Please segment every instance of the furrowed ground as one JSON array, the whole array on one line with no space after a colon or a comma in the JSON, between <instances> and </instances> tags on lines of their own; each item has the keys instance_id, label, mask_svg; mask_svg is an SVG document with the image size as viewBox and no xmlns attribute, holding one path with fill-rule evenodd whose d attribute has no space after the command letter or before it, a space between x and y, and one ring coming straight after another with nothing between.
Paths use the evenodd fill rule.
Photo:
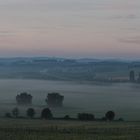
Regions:
<instances>
[{"instance_id":1,"label":"furrowed ground","mask_svg":"<svg viewBox=\"0 0 140 140\"><path fill-rule=\"evenodd\" d=\"M32 120L12 119L0 119L0 140L139 140L140 138L140 122L90 122L70 121L58 121L54 120L50 121L42 120Z\"/></svg>"}]
</instances>

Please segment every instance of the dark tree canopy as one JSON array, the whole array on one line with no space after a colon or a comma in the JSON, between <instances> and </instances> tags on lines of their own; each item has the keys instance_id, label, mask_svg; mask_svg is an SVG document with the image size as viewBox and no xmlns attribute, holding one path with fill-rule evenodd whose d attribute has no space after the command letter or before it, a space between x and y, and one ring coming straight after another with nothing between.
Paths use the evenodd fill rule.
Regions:
<instances>
[{"instance_id":1,"label":"dark tree canopy","mask_svg":"<svg viewBox=\"0 0 140 140\"><path fill-rule=\"evenodd\" d=\"M19 93L21 94L16 96L16 100L18 104L26 104L24 105L28 104L31 104L32 102L32 96L29 94L25 92L23 93Z\"/></svg>"},{"instance_id":2,"label":"dark tree canopy","mask_svg":"<svg viewBox=\"0 0 140 140\"><path fill-rule=\"evenodd\" d=\"M33 118L35 115L35 110L32 108L27 109L27 113L26 111L28 117Z\"/></svg>"},{"instance_id":3,"label":"dark tree canopy","mask_svg":"<svg viewBox=\"0 0 140 140\"><path fill-rule=\"evenodd\" d=\"M51 110L48 108L46 108L42 110L41 114L41 118L44 119L52 119L53 117Z\"/></svg>"},{"instance_id":4,"label":"dark tree canopy","mask_svg":"<svg viewBox=\"0 0 140 140\"><path fill-rule=\"evenodd\" d=\"M18 117L19 115L19 109L17 107L13 109L12 112L13 116Z\"/></svg>"},{"instance_id":5,"label":"dark tree canopy","mask_svg":"<svg viewBox=\"0 0 140 140\"><path fill-rule=\"evenodd\" d=\"M88 120L86 121L90 120L89 121L95 120L95 118L93 114L83 113L79 113L78 115L78 119L84 121Z\"/></svg>"},{"instance_id":6,"label":"dark tree canopy","mask_svg":"<svg viewBox=\"0 0 140 140\"><path fill-rule=\"evenodd\" d=\"M64 96L63 96L58 93L49 93L47 96L47 97L46 101L48 106L51 107L62 107L63 105Z\"/></svg>"},{"instance_id":7,"label":"dark tree canopy","mask_svg":"<svg viewBox=\"0 0 140 140\"><path fill-rule=\"evenodd\" d=\"M110 121L113 121L115 117L115 113L112 111L108 111L105 115L106 119Z\"/></svg>"}]
</instances>

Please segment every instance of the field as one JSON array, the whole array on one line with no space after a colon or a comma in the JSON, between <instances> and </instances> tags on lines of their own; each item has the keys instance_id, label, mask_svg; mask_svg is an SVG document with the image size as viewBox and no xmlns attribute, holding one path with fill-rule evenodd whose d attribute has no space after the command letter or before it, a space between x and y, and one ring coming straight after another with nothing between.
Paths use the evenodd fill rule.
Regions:
<instances>
[{"instance_id":1,"label":"field","mask_svg":"<svg viewBox=\"0 0 140 140\"><path fill-rule=\"evenodd\" d=\"M114 110L116 114L116 119L122 117L126 120L133 121L139 121L140 115L140 104L139 100L140 96L140 85L138 84L125 83L115 84L107 84L87 83L58 81L34 80L6 80L2 79L4 80L0 80L0 116L4 116L5 113L10 112L11 112L13 108L17 106L15 98L18 93L25 91L33 95L33 102L32 106L18 106L20 113L21 116L25 116L27 108L32 107L36 110L36 116L34 117L39 117L40 113L43 108L47 107L45 100L47 93L52 92L58 92L63 95L64 95L65 99L64 100L64 107L62 108L51 108L53 113L55 117L63 117L68 114L72 117L76 117L77 113L87 112L88 113L92 113L96 116L95 117L99 118L103 117L107 110Z\"/></svg>"},{"instance_id":2,"label":"field","mask_svg":"<svg viewBox=\"0 0 140 140\"><path fill-rule=\"evenodd\" d=\"M53 121L37 120L24 120L16 119L18 120L10 119L0 119L0 140L139 140L140 138L140 122L90 122L70 121L57 121L51 120Z\"/></svg>"}]
</instances>

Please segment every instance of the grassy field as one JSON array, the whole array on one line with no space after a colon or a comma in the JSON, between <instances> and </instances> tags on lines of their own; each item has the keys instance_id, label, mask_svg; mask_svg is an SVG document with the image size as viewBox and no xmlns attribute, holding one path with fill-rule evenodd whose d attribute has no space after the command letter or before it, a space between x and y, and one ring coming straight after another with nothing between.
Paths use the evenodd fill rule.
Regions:
<instances>
[{"instance_id":1,"label":"grassy field","mask_svg":"<svg viewBox=\"0 0 140 140\"><path fill-rule=\"evenodd\" d=\"M90 122L70 121L56 121L36 120L8 119L0 119L0 140L139 140L140 138L140 122Z\"/></svg>"}]
</instances>

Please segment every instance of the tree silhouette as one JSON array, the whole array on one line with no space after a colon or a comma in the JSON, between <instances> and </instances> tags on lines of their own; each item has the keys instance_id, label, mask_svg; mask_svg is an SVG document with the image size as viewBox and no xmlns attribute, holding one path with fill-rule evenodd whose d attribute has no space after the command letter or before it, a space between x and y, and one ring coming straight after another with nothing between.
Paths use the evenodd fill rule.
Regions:
<instances>
[{"instance_id":1,"label":"tree silhouette","mask_svg":"<svg viewBox=\"0 0 140 140\"><path fill-rule=\"evenodd\" d=\"M19 115L19 109L17 107L13 109L12 112L13 116L15 116L17 118Z\"/></svg>"},{"instance_id":2,"label":"tree silhouette","mask_svg":"<svg viewBox=\"0 0 140 140\"><path fill-rule=\"evenodd\" d=\"M64 96L63 96L58 93L48 93L46 101L48 106L51 107L62 107L63 105Z\"/></svg>"},{"instance_id":3,"label":"tree silhouette","mask_svg":"<svg viewBox=\"0 0 140 140\"><path fill-rule=\"evenodd\" d=\"M41 118L44 119L52 119L53 117L51 110L48 108L46 108L42 110L41 114Z\"/></svg>"},{"instance_id":4,"label":"tree silhouette","mask_svg":"<svg viewBox=\"0 0 140 140\"><path fill-rule=\"evenodd\" d=\"M27 113L26 111L28 117L33 118L35 115L35 110L32 108L27 109Z\"/></svg>"},{"instance_id":5,"label":"tree silhouette","mask_svg":"<svg viewBox=\"0 0 140 140\"><path fill-rule=\"evenodd\" d=\"M26 104L24 105L28 104L31 104L32 102L32 96L29 94L25 92L21 93L20 94L16 96L16 100L18 104L22 105Z\"/></svg>"},{"instance_id":6,"label":"tree silhouette","mask_svg":"<svg viewBox=\"0 0 140 140\"><path fill-rule=\"evenodd\" d=\"M110 121L113 121L115 117L115 113L112 111L108 111L105 115L106 119Z\"/></svg>"}]
</instances>

